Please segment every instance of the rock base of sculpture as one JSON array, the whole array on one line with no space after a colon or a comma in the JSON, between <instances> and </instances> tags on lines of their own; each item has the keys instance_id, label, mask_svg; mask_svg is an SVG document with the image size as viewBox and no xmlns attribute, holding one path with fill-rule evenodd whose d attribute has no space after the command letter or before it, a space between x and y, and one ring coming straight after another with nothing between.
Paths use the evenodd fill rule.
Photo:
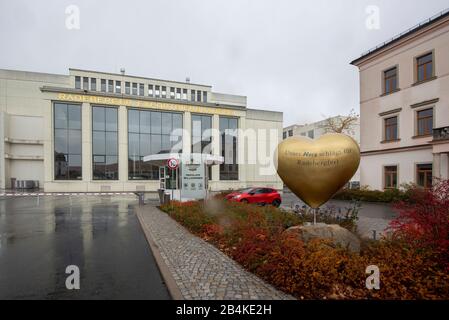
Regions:
<instances>
[{"instance_id":1,"label":"rock base of sculpture","mask_svg":"<svg viewBox=\"0 0 449 320\"><path fill-rule=\"evenodd\" d=\"M338 225L329 225L319 223L321 224L313 225L296 226L288 229L284 232L292 233L298 236L298 238L306 243L313 239L330 239L335 246L338 245L351 251L356 253L360 252L360 239L348 230Z\"/></svg>"}]
</instances>

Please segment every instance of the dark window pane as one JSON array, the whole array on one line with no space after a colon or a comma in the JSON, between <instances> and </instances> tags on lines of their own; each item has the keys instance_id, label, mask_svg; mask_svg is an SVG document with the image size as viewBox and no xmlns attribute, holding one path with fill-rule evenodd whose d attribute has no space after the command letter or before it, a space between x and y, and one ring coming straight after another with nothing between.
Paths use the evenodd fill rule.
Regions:
<instances>
[{"instance_id":1,"label":"dark window pane","mask_svg":"<svg viewBox=\"0 0 449 320\"><path fill-rule=\"evenodd\" d=\"M129 133L129 145L128 143L129 151L129 157L138 157L140 156L139 145L140 144L139 139L139 134L131 133Z\"/></svg>"},{"instance_id":2,"label":"dark window pane","mask_svg":"<svg viewBox=\"0 0 449 320\"><path fill-rule=\"evenodd\" d=\"M105 155L106 150L105 147L105 132L103 131L98 131L100 132L94 131L93 134L93 154L96 155Z\"/></svg>"},{"instance_id":3,"label":"dark window pane","mask_svg":"<svg viewBox=\"0 0 449 320\"><path fill-rule=\"evenodd\" d=\"M66 129L68 125L68 118L67 105L65 104L61 104L55 103L54 112L55 124L55 128L62 129Z\"/></svg>"},{"instance_id":4,"label":"dark window pane","mask_svg":"<svg viewBox=\"0 0 449 320\"><path fill-rule=\"evenodd\" d=\"M68 153L68 143L67 130L59 129L55 129L55 152L57 153L61 153L65 154Z\"/></svg>"},{"instance_id":5,"label":"dark window pane","mask_svg":"<svg viewBox=\"0 0 449 320\"><path fill-rule=\"evenodd\" d=\"M105 174L105 178L109 180L117 180L118 178L118 157L116 156L107 156L106 159Z\"/></svg>"},{"instance_id":6,"label":"dark window pane","mask_svg":"<svg viewBox=\"0 0 449 320\"><path fill-rule=\"evenodd\" d=\"M78 105L68 105L68 128L71 129L81 129L81 107Z\"/></svg>"},{"instance_id":7,"label":"dark window pane","mask_svg":"<svg viewBox=\"0 0 449 320\"><path fill-rule=\"evenodd\" d=\"M105 108L106 126L106 131L117 131L118 129L117 120L118 122L117 115L118 112L116 108Z\"/></svg>"},{"instance_id":8,"label":"dark window pane","mask_svg":"<svg viewBox=\"0 0 449 320\"><path fill-rule=\"evenodd\" d=\"M70 155L68 156L69 160L69 179L74 180L80 180L82 179L81 160L81 156L79 155Z\"/></svg>"},{"instance_id":9,"label":"dark window pane","mask_svg":"<svg viewBox=\"0 0 449 320\"><path fill-rule=\"evenodd\" d=\"M210 137L210 128L211 130L212 124L212 117L208 116L203 116L202 119L201 128L202 132L202 136ZM208 130L209 132L207 132Z\"/></svg>"},{"instance_id":10,"label":"dark window pane","mask_svg":"<svg viewBox=\"0 0 449 320\"><path fill-rule=\"evenodd\" d=\"M173 129L181 129L183 128L182 117L182 116L183 115L174 113L173 116Z\"/></svg>"},{"instance_id":11,"label":"dark window pane","mask_svg":"<svg viewBox=\"0 0 449 320\"><path fill-rule=\"evenodd\" d=\"M164 134L170 134L172 130L172 117L171 113L163 113L161 114L162 120L161 118L162 124L161 133Z\"/></svg>"},{"instance_id":12,"label":"dark window pane","mask_svg":"<svg viewBox=\"0 0 449 320\"><path fill-rule=\"evenodd\" d=\"M79 76L75 76L75 88L77 89L81 89L81 77Z\"/></svg>"},{"instance_id":13,"label":"dark window pane","mask_svg":"<svg viewBox=\"0 0 449 320\"><path fill-rule=\"evenodd\" d=\"M96 91L97 89L96 82L96 78L91 78L91 91Z\"/></svg>"},{"instance_id":14,"label":"dark window pane","mask_svg":"<svg viewBox=\"0 0 449 320\"><path fill-rule=\"evenodd\" d=\"M161 152L161 147L162 149L161 142L161 135L157 135L153 134L151 136L151 154L157 154Z\"/></svg>"},{"instance_id":15,"label":"dark window pane","mask_svg":"<svg viewBox=\"0 0 449 320\"><path fill-rule=\"evenodd\" d=\"M220 117L220 129L221 135L220 144L221 154L224 158L225 163L220 165L220 180L238 180L238 174L237 153L237 143L236 130L238 125L238 121L236 118L232 118Z\"/></svg>"},{"instance_id":16,"label":"dark window pane","mask_svg":"<svg viewBox=\"0 0 449 320\"><path fill-rule=\"evenodd\" d=\"M69 160L69 179L74 180L79 180L82 178L81 163L81 155L70 155L70 153L68 158Z\"/></svg>"},{"instance_id":17,"label":"dark window pane","mask_svg":"<svg viewBox=\"0 0 449 320\"><path fill-rule=\"evenodd\" d=\"M105 108L101 107L93 107L92 109L93 129L94 130L102 131L105 130Z\"/></svg>"},{"instance_id":18,"label":"dark window pane","mask_svg":"<svg viewBox=\"0 0 449 320\"><path fill-rule=\"evenodd\" d=\"M150 135L148 134L140 134L140 156L146 156L152 154L150 144L151 146Z\"/></svg>"},{"instance_id":19,"label":"dark window pane","mask_svg":"<svg viewBox=\"0 0 449 320\"><path fill-rule=\"evenodd\" d=\"M420 81L424 80L424 66L420 66L418 69L418 80Z\"/></svg>"},{"instance_id":20,"label":"dark window pane","mask_svg":"<svg viewBox=\"0 0 449 320\"><path fill-rule=\"evenodd\" d=\"M82 150L81 143L81 130L68 130L68 140L69 144L68 153L71 154L81 154L81 148Z\"/></svg>"},{"instance_id":21,"label":"dark window pane","mask_svg":"<svg viewBox=\"0 0 449 320\"><path fill-rule=\"evenodd\" d=\"M426 67L426 79L430 79L432 76L432 63L429 63Z\"/></svg>"},{"instance_id":22,"label":"dark window pane","mask_svg":"<svg viewBox=\"0 0 449 320\"><path fill-rule=\"evenodd\" d=\"M137 110L128 110L128 128L129 132L133 132L138 133L139 131L139 111Z\"/></svg>"},{"instance_id":23,"label":"dark window pane","mask_svg":"<svg viewBox=\"0 0 449 320\"><path fill-rule=\"evenodd\" d=\"M58 180L68 179L68 156L64 154L58 153L55 152L55 179Z\"/></svg>"},{"instance_id":24,"label":"dark window pane","mask_svg":"<svg viewBox=\"0 0 449 320\"><path fill-rule=\"evenodd\" d=\"M104 156L99 156L97 155L93 157L95 163L105 163L106 159L105 161L106 157L103 155Z\"/></svg>"},{"instance_id":25,"label":"dark window pane","mask_svg":"<svg viewBox=\"0 0 449 320\"><path fill-rule=\"evenodd\" d=\"M140 111L140 133L151 133L151 112L149 111Z\"/></svg>"},{"instance_id":26,"label":"dark window pane","mask_svg":"<svg viewBox=\"0 0 449 320\"><path fill-rule=\"evenodd\" d=\"M154 134L160 134L161 132L161 113L159 112L151 112L151 133Z\"/></svg>"},{"instance_id":27,"label":"dark window pane","mask_svg":"<svg viewBox=\"0 0 449 320\"><path fill-rule=\"evenodd\" d=\"M106 155L113 156L114 156L118 154L117 137L117 132L106 132Z\"/></svg>"},{"instance_id":28,"label":"dark window pane","mask_svg":"<svg viewBox=\"0 0 449 320\"><path fill-rule=\"evenodd\" d=\"M171 149L170 135L162 135L161 138L161 151L163 151L165 153L170 153Z\"/></svg>"}]
</instances>

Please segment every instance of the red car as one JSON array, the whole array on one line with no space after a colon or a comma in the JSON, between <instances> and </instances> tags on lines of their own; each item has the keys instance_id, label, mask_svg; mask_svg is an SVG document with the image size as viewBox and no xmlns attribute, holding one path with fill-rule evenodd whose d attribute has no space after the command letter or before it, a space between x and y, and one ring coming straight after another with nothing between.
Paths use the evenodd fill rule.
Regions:
<instances>
[{"instance_id":1,"label":"red car","mask_svg":"<svg viewBox=\"0 0 449 320\"><path fill-rule=\"evenodd\" d=\"M228 194L225 198L230 201L233 201L245 203L251 203L263 205L271 204L272 205L278 207L281 205L282 201L280 194L274 189L270 188L250 188Z\"/></svg>"}]
</instances>

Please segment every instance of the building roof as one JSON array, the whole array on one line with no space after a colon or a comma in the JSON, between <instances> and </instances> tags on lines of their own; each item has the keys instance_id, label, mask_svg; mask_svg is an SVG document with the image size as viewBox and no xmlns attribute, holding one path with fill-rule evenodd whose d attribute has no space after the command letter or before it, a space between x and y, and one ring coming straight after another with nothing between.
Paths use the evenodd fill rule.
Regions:
<instances>
[{"instance_id":1,"label":"building roof","mask_svg":"<svg viewBox=\"0 0 449 320\"><path fill-rule=\"evenodd\" d=\"M449 8L448 8L429 18L423 21L401 33L386 41L376 46L365 52L358 58L352 61L351 64L355 65L362 60L367 57L375 53L380 51L385 48L392 45L405 38L416 33L417 32L449 16Z\"/></svg>"},{"instance_id":2,"label":"building roof","mask_svg":"<svg viewBox=\"0 0 449 320\"><path fill-rule=\"evenodd\" d=\"M69 71L82 72L94 73L108 75L124 77L135 78L153 81L157 81L174 83L186 85L198 86L210 88L213 87L210 85L199 84L197 83L185 82L170 80L156 78L152 78L146 77L127 74L108 72L97 71L84 69L73 68L69 68Z\"/></svg>"}]
</instances>

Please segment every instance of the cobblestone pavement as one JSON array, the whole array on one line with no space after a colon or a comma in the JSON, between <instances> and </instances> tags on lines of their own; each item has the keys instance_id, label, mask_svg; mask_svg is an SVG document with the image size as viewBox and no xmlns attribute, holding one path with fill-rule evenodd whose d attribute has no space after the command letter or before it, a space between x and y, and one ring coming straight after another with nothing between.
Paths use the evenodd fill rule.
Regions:
<instances>
[{"instance_id":1,"label":"cobblestone pavement","mask_svg":"<svg viewBox=\"0 0 449 320\"><path fill-rule=\"evenodd\" d=\"M193 235L166 214L159 210L155 205L150 204L143 207L139 212L141 220L158 247L161 255L181 292L182 296L186 299L230 299L234 300L245 299L258 299L269 300L292 299L294 298L277 290L256 276L248 272L212 245Z\"/></svg>"}]
</instances>

